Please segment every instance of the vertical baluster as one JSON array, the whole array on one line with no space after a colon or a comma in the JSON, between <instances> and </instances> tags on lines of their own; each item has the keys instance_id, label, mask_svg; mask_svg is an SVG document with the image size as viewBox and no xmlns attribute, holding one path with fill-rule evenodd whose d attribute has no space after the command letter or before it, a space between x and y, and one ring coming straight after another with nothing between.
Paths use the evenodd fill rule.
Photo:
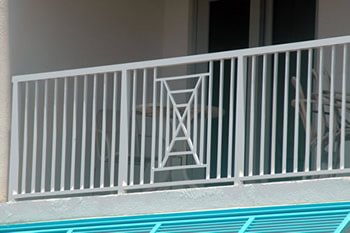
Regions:
<instances>
[{"instance_id":1,"label":"vertical baluster","mask_svg":"<svg viewBox=\"0 0 350 233\"><path fill-rule=\"evenodd\" d=\"M271 174L275 174L275 167L276 147L276 123L277 99L277 93L278 85L277 87L278 81L278 53L275 53L274 56L274 64L273 69L274 67L273 80L273 94L272 113L272 123L271 142Z\"/></svg>"},{"instance_id":2,"label":"vertical baluster","mask_svg":"<svg viewBox=\"0 0 350 233\"><path fill-rule=\"evenodd\" d=\"M332 48L331 57L331 73L330 80L331 78L330 89L330 108L329 127L329 138L328 157L328 170L332 170L333 166L333 158L334 138L334 123L335 125L334 118L334 88L335 70L336 72L335 64L336 54L335 47L333 44Z\"/></svg>"},{"instance_id":3,"label":"vertical baluster","mask_svg":"<svg viewBox=\"0 0 350 233\"><path fill-rule=\"evenodd\" d=\"M123 132L119 139L120 151L118 173L119 171L118 178L118 193L124 193L124 188L128 183L128 172L129 140L129 121L130 117L129 110L130 100L129 102L130 97L129 95L131 87L130 84L130 71L126 70L123 70L121 80L121 107L120 132Z\"/></svg>"},{"instance_id":4,"label":"vertical baluster","mask_svg":"<svg viewBox=\"0 0 350 233\"><path fill-rule=\"evenodd\" d=\"M56 78L54 81L54 91L53 110L53 122L52 141L52 151L51 170L51 191L52 193L55 189L55 185L56 165L56 153L57 133L57 112L58 92L58 81Z\"/></svg>"},{"instance_id":5,"label":"vertical baluster","mask_svg":"<svg viewBox=\"0 0 350 233\"><path fill-rule=\"evenodd\" d=\"M343 61L342 80L342 101L341 120L341 132L340 151L340 169L344 169L345 159L345 136L346 118L346 105L347 97L346 93L347 89L346 87L347 83L346 78L347 80L347 72L348 48L348 44L345 44L343 50Z\"/></svg>"},{"instance_id":6,"label":"vertical baluster","mask_svg":"<svg viewBox=\"0 0 350 233\"><path fill-rule=\"evenodd\" d=\"M206 173L206 179L210 179L210 170L211 146L211 132L212 112L212 91L213 69L213 61L210 61L209 64L209 77L208 96L208 111L207 130L207 157L206 164L207 162Z\"/></svg>"},{"instance_id":7,"label":"vertical baluster","mask_svg":"<svg viewBox=\"0 0 350 233\"><path fill-rule=\"evenodd\" d=\"M28 118L29 98L29 86L28 82L25 82L25 106L24 113L23 140L23 150L22 173L22 185L21 192L23 195L26 191L26 186L27 188L26 181L27 174L26 170L27 164L27 160L28 140Z\"/></svg>"},{"instance_id":8,"label":"vertical baluster","mask_svg":"<svg viewBox=\"0 0 350 233\"><path fill-rule=\"evenodd\" d=\"M83 98L83 102L82 129L82 135L81 154L81 165L80 184L80 189L84 189L85 167L86 147L86 128L87 108L87 93L88 95L87 86L87 75L84 76L84 81L83 86L84 84Z\"/></svg>"},{"instance_id":9,"label":"vertical baluster","mask_svg":"<svg viewBox=\"0 0 350 233\"><path fill-rule=\"evenodd\" d=\"M15 80L13 81L12 92L11 127L11 143L10 154L9 181L8 196L8 200L10 201L14 200L14 195L19 194L19 183L20 179L19 174L19 166L20 154L19 150L20 146L19 127L20 123L19 122L19 114L18 114L20 102L19 93L23 93L19 88L19 83Z\"/></svg>"},{"instance_id":10,"label":"vertical baluster","mask_svg":"<svg viewBox=\"0 0 350 233\"><path fill-rule=\"evenodd\" d=\"M92 122L91 141L91 153L90 179L90 189L94 188L95 167L95 149L96 139L95 141L96 135L96 108L97 88L97 74L95 74L93 78L93 86L92 105Z\"/></svg>"},{"instance_id":11,"label":"vertical baluster","mask_svg":"<svg viewBox=\"0 0 350 233\"><path fill-rule=\"evenodd\" d=\"M250 100L251 98L250 111L250 119L249 146L249 160L248 171L248 175L251 176L253 175L253 170L254 154L254 150L255 146L254 141L255 133L254 135L255 129L255 85L257 77L257 73L256 64L257 57L253 55L252 62L252 71L251 90L251 95Z\"/></svg>"},{"instance_id":12,"label":"vertical baluster","mask_svg":"<svg viewBox=\"0 0 350 233\"><path fill-rule=\"evenodd\" d=\"M143 97L142 102L143 100L142 107L142 117L141 142L141 149L140 168L140 184L143 184L144 182L144 173L145 155L145 151L146 127L146 118L147 90L147 71L145 68L143 71Z\"/></svg>"},{"instance_id":13,"label":"vertical baluster","mask_svg":"<svg viewBox=\"0 0 350 233\"><path fill-rule=\"evenodd\" d=\"M262 100L261 105L262 103L261 121L261 125L260 144L260 173L258 174L263 175L264 173L264 168L265 150L265 146L266 128L265 130L266 122L266 89L267 83L266 85L267 79L267 56L268 55L264 54L263 59L263 68L262 87Z\"/></svg>"},{"instance_id":14,"label":"vertical baluster","mask_svg":"<svg viewBox=\"0 0 350 233\"><path fill-rule=\"evenodd\" d=\"M323 102L323 93L322 95L323 89L323 69L324 51L324 47L320 47L320 55L319 74L319 81L318 100L318 119L317 124L318 122L317 129L317 150L316 167L317 171L321 171L321 162L322 144L322 138L323 136L322 131L323 126L322 122Z\"/></svg>"},{"instance_id":15,"label":"vertical baluster","mask_svg":"<svg viewBox=\"0 0 350 233\"><path fill-rule=\"evenodd\" d=\"M299 143L299 121L300 101L300 76L301 56L301 52L299 49L297 52L297 61L296 80L296 86L295 101L296 99L295 106L294 127L294 149L293 168L293 172L298 172L298 167Z\"/></svg>"},{"instance_id":16,"label":"vertical baluster","mask_svg":"<svg viewBox=\"0 0 350 233\"><path fill-rule=\"evenodd\" d=\"M202 87L201 92L201 111L200 130L200 136L201 134L200 141L200 158L201 164L203 164L204 154L204 143L205 131L204 126L205 118L206 100L205 102L206 96L206 84L205 86L206 80L206 76L202 76L201 79L202 84L201 82Z\"/></svg>"},{"instance_id":17,"label":"vertical baluster","mask_svg":"<svg viewBox=\"0 0 350 233\"><path fill-rule=\"evenodd\" d=\"M151 158L151 168L150 183L153 184L154 182L154 178L155 160L155 153L156 135L156 94L156 89L157 83L156 85L157 73L157 68L154 68L153 75L154 75L153 80L153 97L152 116L152 139Z\"/></svg>"},{"instance_id":18,"label":"vertical baluster","mask_svg":"<svg viewBox=\"0 0 350 233\"><path fill-rule=\"evenodd\" d=\"M75 170L76 150L76 130L77 106L78 92L77 88L78 84L77 76L75 76L74 79L73 104L73 114L72 133L72 142L71 161L71 176L70 185L71 185L70 189L73 190L75 185Z\"/></svg>"},{"instance_id":19,"label":"vertical baluster","mask_svg":"<svg viewBox=\"0 0 350 233\"><path fill-rule=\"evenodd\" d=\"M168 93L167 97L166 112L166 134L165 149L164 147L165 152L165 156L167 156L169 147L170 135L169 136L170 132L170 98Z\"/></svg>"},{"instance_id":20,"label":"vertical baluster","mask_svg":"<svg viewBox=\"0 0 350 233\"><path fill-rule=\"evenodd\" d=\"M159 99L160 97L159 114L159 130L158 147L158 166L161 167L162 158L163 158L162 154L163 136L163 101L164 89L164 85L163 81L160 81L160 94Z\"/></svg>"},{"instance_id":21,"label":"vertical baluster","mask_svg":"<svg viewBox=\"0 0 350 233\"><path fill-rule=\"evenodd\" d=\"M66 152L66 144L67 132L66 134L67 128L67 101L68 83L67 78L64 78L64 93L63 112L63 117L62 136L62 142L61 161L61 178L60 189L62 192L65 188L65 178Z\"/></svg>"},{"instance_id":22,"label":"vertical baluster","mask_svg":"<svg viewBox=\"0 0 350 233\"><path fill-rule=\"evenodd\" d=\"M191 101L190 101L187 106L188 108L187 115L186 120L187 118L187 125L186 127L188 139L191 140L191 113L192 115L191 110Z\"/></svg>"},{"instance_id":23,"label":"vertical baluster","mask_svg":"<svg viewBox=\"0 0 350 233\"><path fill-rule=\"evenodd\" d=\"M39 93L38 92L39 90L38 85L38 81L35 81L35 88L34 110L33 129L33 139L32 158L32 174L31 179L32 177L31 184L31 192L34 193L35 191L36 181L36 177L37 157L37 148L38 144L37 140L38 126L38 97Z\"/></svg>"},{"instance_id":24,"label":"vertical baluster","mask_svg":"<svg viewBox=\"0 0 350 233\"><path fill-rule=\"evenodd\" d=\"M246 121L245 123L246 115L246 83L247 75L246 77L247 65L247 57L239 56L238 59L237 85L236 106L236 121L235 130L236 128L235 139L235 185L239 185L241 182L240 178L244 175L244 169L245 147L246 146L245 139Z\"/></svg>"},{"instance_id":25,"label":"vertical baluster","mask_svg":"<svg viewBox=\"0 0 350 233\"><path fill-rule=\"evenodd\" d=\"M290 52L286 52L285 59L285 72L284 91L284 98L283 125L283 137L282 166L282 173L286 173L287 171L287 147L288 127L288 117L289 97L289 70L290 56Z\"/></svg>"},{"instance_id":26,"label":"vertical baluster","mask_svg":"<svg viewBox=\"0 0 350 233\"><path fill-rule=\"evenodd\" d=\"M172 139L174 139L176 135L175 136L176 128L176 113L175 108L177 107L173 105L172 107L173 115L173 122L172 122L173 124L172 129L173 127L172 134Z\"/></svg>"},{"instance_id":27,"label":"vertical baluster","mask_svg":"<svg viewBox=\"0 0 350 233\"><path fill-rule=\"evenodd\" d=\"M112 106L113 104L112 111L112 128L111 157L111 161L110 180L110 187L114 187L114 183L115 175L114 176L115 170L115 160L116 154L121 155L115 151L116 149L116 135L118 132L120 136L120 129L117 133L117 123L120 124L120 122L117 122L117 109L118 89L118 72L114 72L113 76L113 101Z\"/></svg>"},{"instance_id":28,"label":"vertical baluster","mask_svg":"<svg viewBox=\"0 0 350 233\"><path fill-rule=\"evenodd\" d=\"M105 165L105 161L106 161L105 157L105 153L106 149L105 150L106 144L106 120L107 100L107 84L108 86L107 79L107 73L104 74L103 83L103 107L102 125L102 129L101 148L101 161L100 180L100 186L101 188L104 187L104 181Z\"/></svg>"},{"instance_id":29,"label":"vertical baluster","mask_svg":"<svg viewBox=\"0 0 350 233\"><path fill-rule=\"evenodd\" d=\"M133 185L134 183L134 176L135 156L135 141L136 137L135 133L136 117L136 103L137 83L137 70L134 70L133 73L133 83L132 94L133 92L132 101L132 110L131 129L131 150L130 157L131 155L130 162L130 185Z\"/></svg>"},{"instance_id":30,"label":"vertical baluster","mask_svg":"<svg viewBox=\"0 0 350 233\"><path fill-rule=\"evenodd\" d=\"M198 157L197 150L197 138L198 130L197 126L198 110L198 98L199 86L196 87L194 94L194 101L193 118L194 123L193 130L193 146L194 150L193 151L196 157L197 155ZM199 79L198 82L200 81Z\"/></svg>"},{"instance_id":31,"label":"vertical baluster","mask_svg":"<svg viewBox=\"0 0 350 233\"><path fill-rule=\"evenodd\" d=\"M309 171L310 163L310 156L311 130L311 107L312 77L312 64L313 56L312 49L308 49L308 63L307 92L307 103L306 122L306 133L305 152L305 167L304 171L307 172Z\"/></svg>"},{"instance_id":32,"label":"vertical baluster","mask_svg":"<svg viewBox=\"0 0 350 233\"><path fill-rule=\"evenodd\" d=\"M221 176L221 163L222 143L222 128L223 102L223 95L224 75L224 60L220 60L220 67L219 94L219 106L218 125L218 141L217 146L218 144L217 153L217 173L216 177L218 180Z\"/></svg>"},{"instance_id":33,"label":"vertical baluster","mask_svg":"<svg viewBox=\"0 0 350 233\"><path fill-rule=\"evenodd\" d=\"M230 88L229 107L229 126L228 131L229 129L228 148L228 159L227 176L229 179L232 175L232 161L233 153L232 155L233 135L233 109L234 96L235 80L235 58L232 58L230 62Z\"/></svg>"},{"instance_id":34,"label":"vertical baluster","mask_svg":"<svg viewBox=\"0 0 350 233\"><path fill-rule=\"evenodd\" d=\"M41 181L41 192L44 192L45 190L45 185L46 169L47 145L47 118L48 98L48 80L45 80L44 83L44 96L43 123L43 128L42 147L42 162Z\"/></svg>"}]
</instances>

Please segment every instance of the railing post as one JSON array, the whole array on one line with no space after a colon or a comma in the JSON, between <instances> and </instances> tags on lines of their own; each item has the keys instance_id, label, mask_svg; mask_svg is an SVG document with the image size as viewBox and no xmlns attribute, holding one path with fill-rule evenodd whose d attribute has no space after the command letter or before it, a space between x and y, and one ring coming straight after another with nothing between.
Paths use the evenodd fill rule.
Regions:
<instances>
[{"instance_id":1,"label":"railing post","mask_svg":"<svg viewBox=\"0 0 350 233\"><path fill-rule=\"evenodd\" d=\"M245 132L246 128L245 125L246 116L245 112L246 108L245 103L246 105L246 76L247 62L247 58L243 56L239 56L238 59L237 83L236 109L236 115L235 138L235 169L234 173L235 177L235 185L241 183L240 179L243 175L244 170L245 142Z\"/></svg>"},{"instance_id":2,"label":"railing post","mask_svg":"<svg viewBox=\"0 0 350 233\"><path fill-rule=\"evenodd\" d=\"M130 82L128 78L128 71L123 69L121 80L121 100L120 120L119 153L119 158L118 181L118 193L124 193L124 187L127 186L128 172L128 167L129 145L129 119L128 112L129 106L128 94L130 90Z\"/></svg>"},{"instance_id":3,"label":"railing post","mask_svg":"<svg viewBox=\"0 0 350 233\"><path fill-rule=\"evenodd\" d=\"M18 129L18 113L19 115L18 108L18 82L14 80L13 84L12 101L11 128L11 140L9 164L9 170L8 177L9 175L8 195L8 199L9 201L14 200L14 195L18 194L18 188L19 170L18 172L19 166L19 139L18 134L19 136ZM26 181L21 181L24 182Z\"/></svg>"}]
</instances>

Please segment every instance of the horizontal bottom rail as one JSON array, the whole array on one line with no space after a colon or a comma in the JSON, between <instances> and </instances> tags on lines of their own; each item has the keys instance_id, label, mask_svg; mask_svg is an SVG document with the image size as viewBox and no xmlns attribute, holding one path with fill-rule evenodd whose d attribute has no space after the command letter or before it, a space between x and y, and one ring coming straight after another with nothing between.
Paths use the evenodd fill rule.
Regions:
<instances>
[{"instance_id":1,"label":"horizontal bottom rail","mask_svg":"<svg viewBox=\"0 0 350 233\"><path fill-rule=\"evenodd\" d=\"M345 169L323 170L317 171L300 172L278 173L272 175L270 174L263 175L249 176L241 177L240 180L243 181L251 181L268 179L271 180L273 179L290 178L305 177L323 175L329 175L346 174L350 174L350 167Z\"/></svg>"},{"instance_id":2,"label":"horizontal bottom rail","mask_svg":"<svg viewBox=\"0 0 350 233\"><path fill-rule=\"evenodd\" d=\"M134 185L125 187L125 190L133 190L150 189L154 188L171 187L183 186L196 185L214 184L225 183L232 183L237 182L237 179L233 178L224 178L220 179L211 179L207 180L203 179L199 180L177 181L169 182L165 182L150 184Z\"/></svg>"},{"instance_id":3,"label":"horizontal bottom rail","mask_svg":"<svg viewBox=\"0 0 350 233\"><path fill-rule=\"evenodd\" d=\"M150 190L155 191L154 189L161 188L169 188L174 187L189 186L192 188L197 188L204 187L201 185L206 185L225 184L230 185L239 184L243 182L249 182L267 180L272 181L277 179L300 178L304 178L314 176L328 175L328 177L318 177L321 178L331 178L330 175L350 174L350 168L348 169L327 170L315 171L291 173L283 173L271 175L267 174L267 175L246 176L238 178L205 179L191 180L183 181L163 182L151 184L144 184L130 185L123 188L126 192L131 191L135 192L136 191ZM87 194L91 195L92 194L98 195L101 194L118 194L118 186L115 187L94 188L88 189L83 189L69 190L49 192L42 192L32 193L18 194L14 195L14 200L36 199L43 198L65 197L69 197ZM158 191L164 191L163 189Z\"/></svg>"},{"instance_id":4,"label":"horizontal bottom rail","mask_svg":"<svg viewBox=\"0 0 350 233\"><path fill-rule=\"evenodd\" d=\"M341 169L336 170L331 170L303 172L294 173L290 172L291 173L285 173L270 175L264 175L248 176L240 177L239 179L235 178L226 178L202 180L177 181L171 182L165 182L150 184L134 185L128 186L123 189L128 190L138 190L158 188L166 187L185 186L194 185L217 184L230 183L234 184L235 183L239 184L241 182L268 180L280 179L285 178L291 178L306 177L322 175L350 174L350 169ZM330 178L329 176L324 178Z\"/></svg>"},{"instance_id":5,"label":"horizontal bottom rail","mask_svg":"<svg viewBox=\"0 0 350 233\"><path fill-rule=\"evenodd\" d=\"M98 187L89 189L79 189L71 190L57 191L49 192L51 191L45 192L41 192L29 193L19 194L13 195L13 196L15 200L23 199L35 199L46 198L65 197L80 196L84 196L84 194L89 194L90 197L92 193L93 194L96 195L110 193L117 193L118 189L118 186L113 187L106 187L102 188Z\"/></svg>"}]
</instances>

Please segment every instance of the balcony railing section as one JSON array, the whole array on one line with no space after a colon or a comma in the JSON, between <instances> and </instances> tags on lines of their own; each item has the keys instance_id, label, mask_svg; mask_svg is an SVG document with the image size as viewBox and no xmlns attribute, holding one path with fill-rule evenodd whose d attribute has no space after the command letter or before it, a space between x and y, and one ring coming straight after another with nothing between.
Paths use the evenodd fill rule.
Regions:
<instances>
[{"instance_id":1,"label":"balcony railing section","mask_svg":"<svg viewBox=\"0 0 350 233\"><path fill-rule=\"evenodd\" d=\"M350 37L334 38L223 52L99 67L17 76L13 77L13 92L9 195L10 199L17 199L127 192L185 187L205 187L215 185L242 185L246 183L267 182L282 180L328 177L350 173L350 160L347 155L347 140L350 133L348 114L350 97L347 93L349 70L349 49Z\"/></svg>"}]
</instances>

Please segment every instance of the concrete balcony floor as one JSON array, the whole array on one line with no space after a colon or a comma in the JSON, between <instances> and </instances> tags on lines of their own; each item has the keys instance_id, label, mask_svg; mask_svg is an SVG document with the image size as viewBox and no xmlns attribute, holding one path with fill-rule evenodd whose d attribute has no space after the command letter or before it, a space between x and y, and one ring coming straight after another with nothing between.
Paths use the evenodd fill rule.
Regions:
<instances>
[{"instance_id":1,"label":"concrete balcony floor","mask_svg":"<svg viewBox=\"0 0 350 233\"><path fill-rule=\"evenodd\" d=\"M270 183L241 185L239 186L227 186L203 188L196 188L161 191L112 195L80 197L38 200L14 201L4 203L0 203L0 224L8 224L69 219L99 217L124 216L160 213L182 212L187 211L233 208L241 208L265 206L288 205L314 203L339 202L349 201L350 193L350 178L346 177L336 177L334 178L320 179Z\"/></svg>"}]
</instances>

